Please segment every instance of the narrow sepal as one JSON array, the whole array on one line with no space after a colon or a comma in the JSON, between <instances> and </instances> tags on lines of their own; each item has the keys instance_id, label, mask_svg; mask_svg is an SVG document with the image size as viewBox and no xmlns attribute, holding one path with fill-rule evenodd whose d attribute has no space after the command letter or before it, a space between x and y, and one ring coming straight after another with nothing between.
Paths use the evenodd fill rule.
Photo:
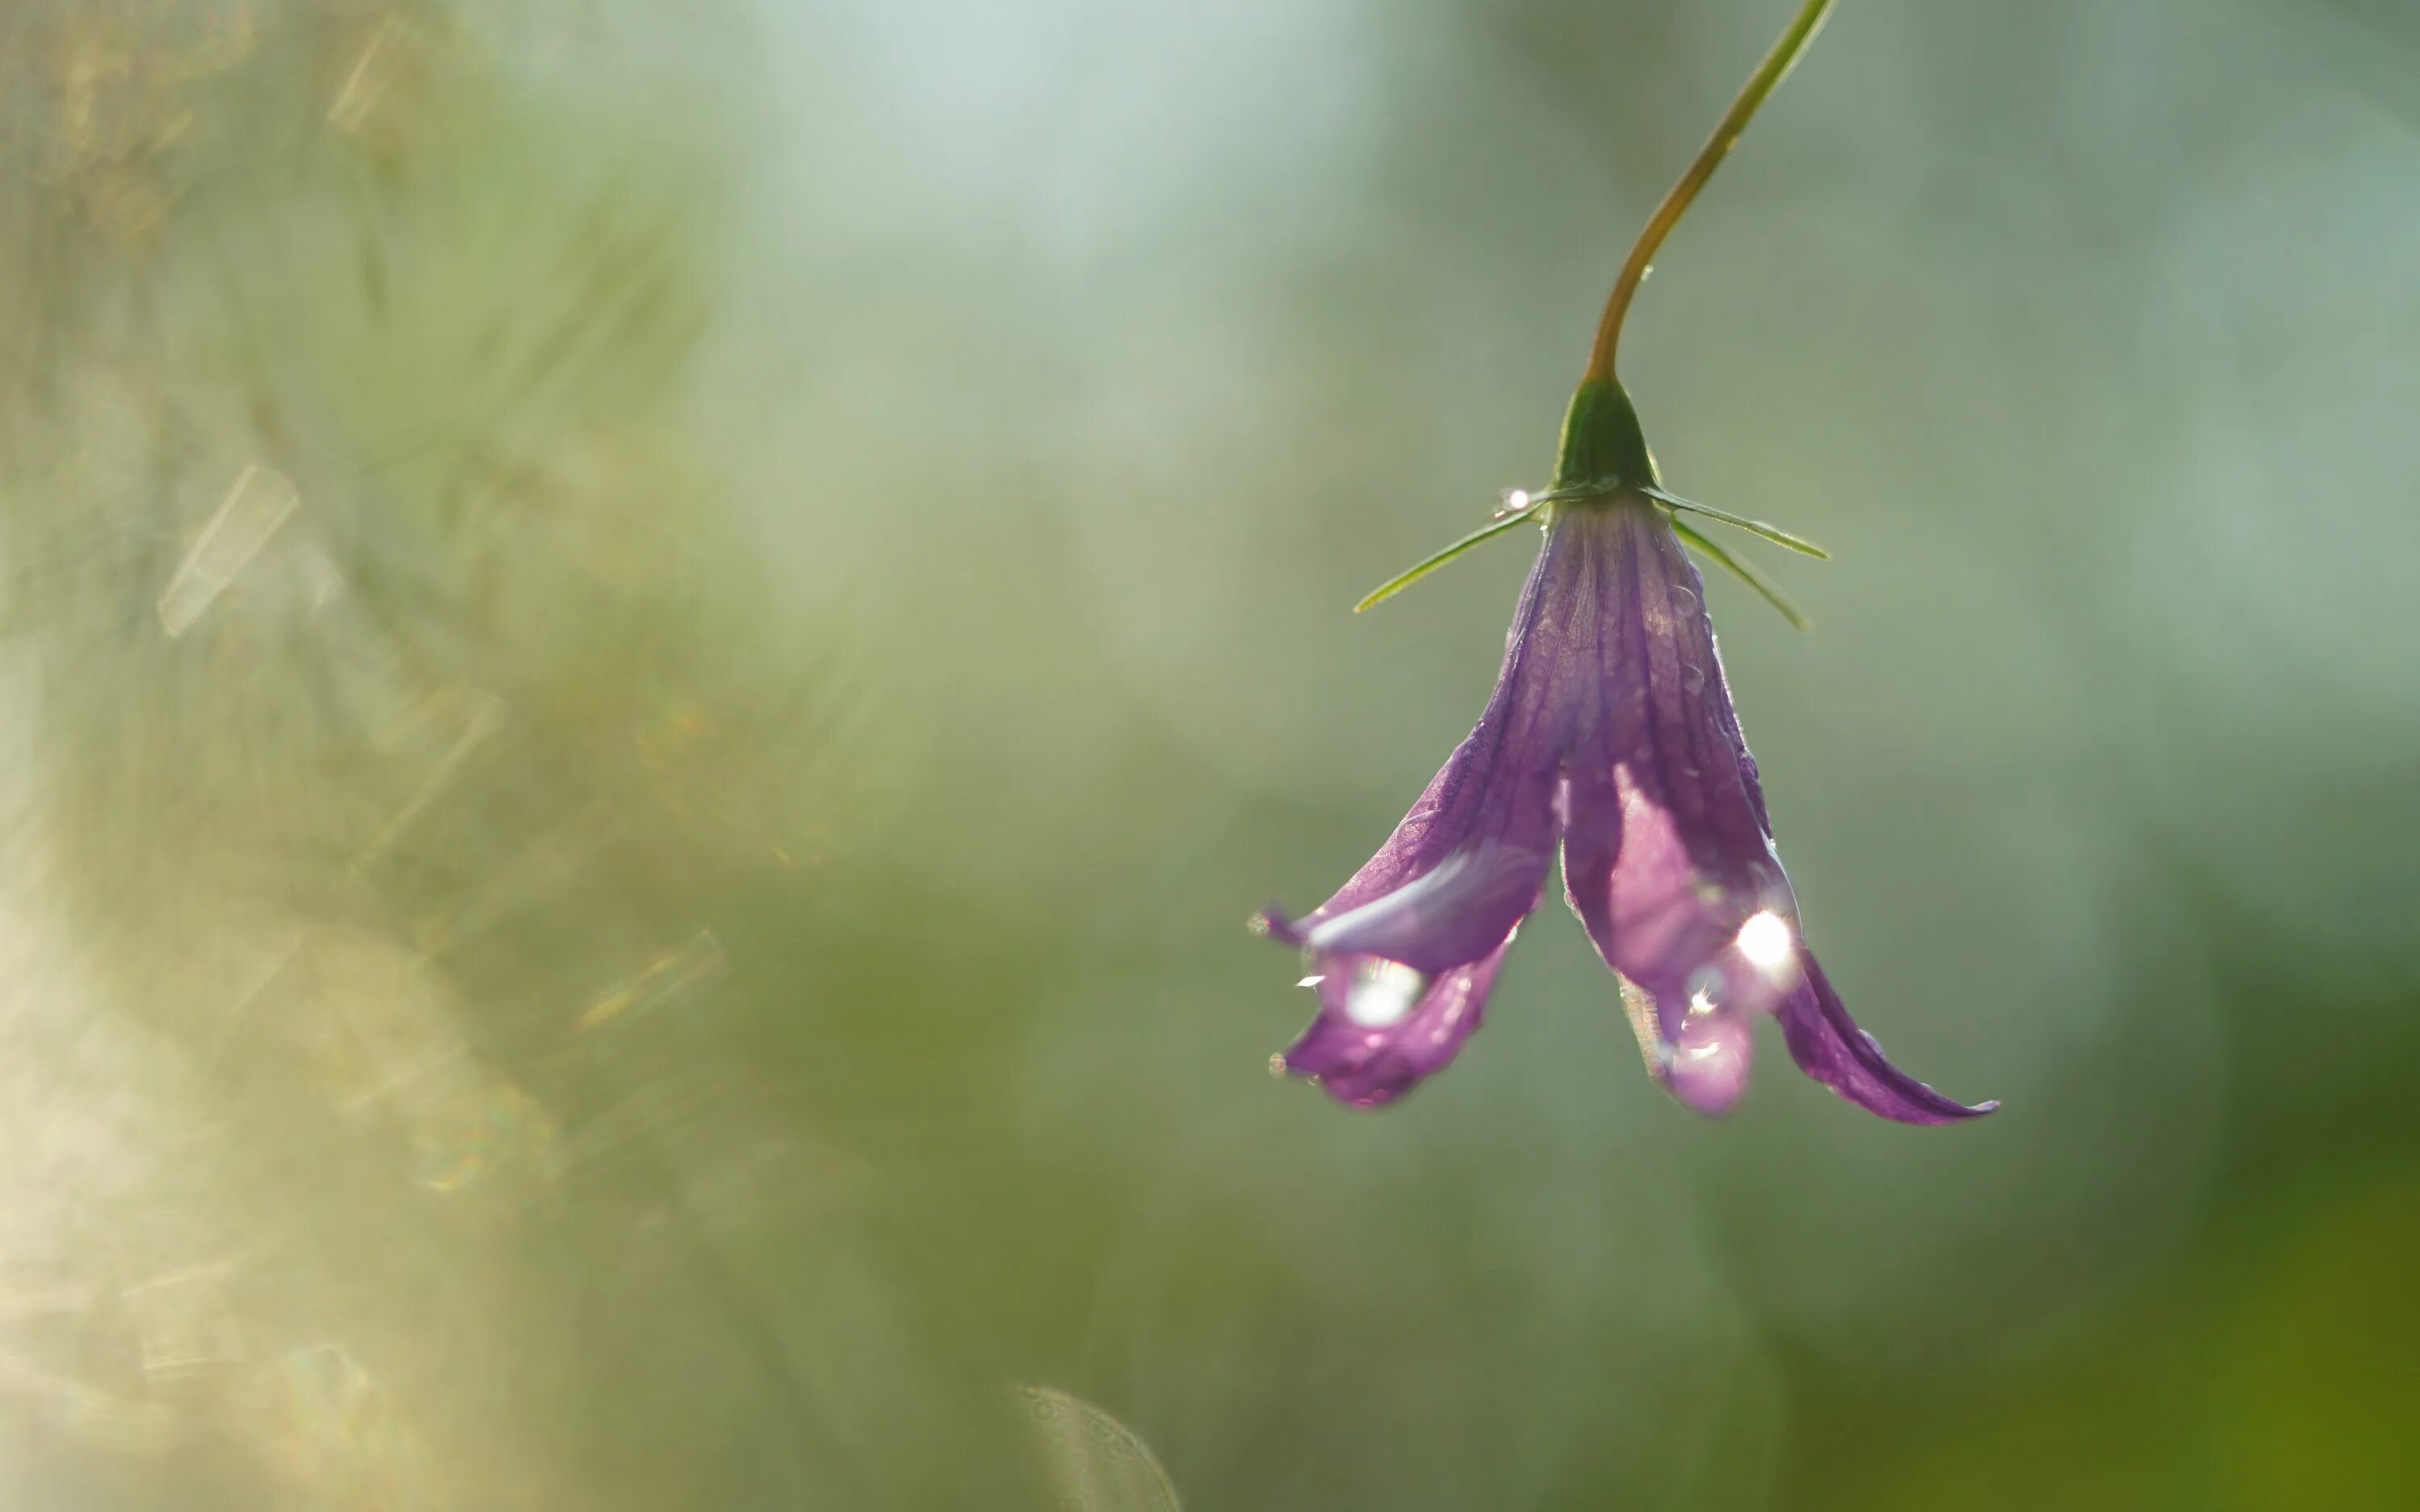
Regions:
<instances>
[{"instance_id":1,"label":"narrow sepal","mask_svg":"<svg viewBox=\"0 0 2420 1512\"><path fill-rule=\"evenodd\" d=\"M1787 548L1817 559L1829 560L1831 554L1820 546L1768 523L1739 516L1678 497L1650 486L1637 490L1674 509L1688 512L1744 530Z\"/></svg>"},{"instance_id":2,"label":"narrow sepal","mask_svg":"<svg viewBox=\"0 0 2420 1512\"><path fill-rule=\"evenodd\" d=\"M1676 518L1671 523L1674 531L1683 540L1734 575L1761 596L1796 629L1806 631L1812 629L1812 623L1782 591L1761 573L1738 559L1683 521Z\"/></svg>"},{"instance_id":3,"label":"narrow sepal","mask_svg":"<svg viewBox=\"0 0 2420 1512\"><path fill-rule=\"evenodd\" d=\"M1357 603L1353 612L1361 612L1388 598L1477 545L1534 518L1536 510L1507 515L1492 521L1394 577Z\"/></svg>"}]
</instances>

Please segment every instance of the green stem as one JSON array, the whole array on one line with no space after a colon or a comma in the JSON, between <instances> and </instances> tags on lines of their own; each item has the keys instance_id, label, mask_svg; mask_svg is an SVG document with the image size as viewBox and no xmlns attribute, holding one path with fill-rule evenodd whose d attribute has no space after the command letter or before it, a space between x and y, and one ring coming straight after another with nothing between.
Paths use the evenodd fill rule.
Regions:
<instances>
[{"instance_id":1,"label":"green stem","mask_svg":"<svg viewBox=\"0 0 2420 1512\"><path fill-rule=\"evenodd\" d=\"M1751 118L1807 48L1828 15L1833 0L1805 0L1794 18L1739 94L1686 171L1668 193L1632 248L1602 316L1583 381L1612 382L1615 378L1616 347L1629 305L1662 244L1746 128Z\"/></svg>"}]
</instances>

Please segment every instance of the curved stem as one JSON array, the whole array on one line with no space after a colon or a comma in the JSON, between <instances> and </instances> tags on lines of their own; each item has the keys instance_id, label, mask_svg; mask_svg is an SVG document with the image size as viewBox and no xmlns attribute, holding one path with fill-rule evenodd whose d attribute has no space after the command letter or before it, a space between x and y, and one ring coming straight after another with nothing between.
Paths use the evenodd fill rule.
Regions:
<instances>
[{"instance_id":1,"label":"curved stem","mask_svg":"<svg viewBox=\"0 0 2420 1512\"><path fill-rule=\"evenodd\" d=\"M1751 118L1807 48L1828 15L1834 0L1805 0L1792 22L1744 87L1686 171L1668 193L1632 248L1602 316L1584 381L1613 381L1616 347L1629 305L1661 245L1746 128Z\"/></svg>"}]
</instances>

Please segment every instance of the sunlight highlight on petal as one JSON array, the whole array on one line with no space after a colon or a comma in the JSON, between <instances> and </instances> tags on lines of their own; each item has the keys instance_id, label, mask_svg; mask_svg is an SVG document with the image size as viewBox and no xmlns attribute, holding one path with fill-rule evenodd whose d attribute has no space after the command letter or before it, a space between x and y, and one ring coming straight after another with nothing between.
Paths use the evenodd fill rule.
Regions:
<instances>
[{"instance_id":1,"label":"sunlight highlight on petal","mask_svg":"<svg viewBox=\"0 0 2420 1512\"><path fill-rule=\"evenodd\" d=\"M1353 1021L1367 1027L1381 1028L1400 1024L1419 1002L1427 986L1427 979L1411 967L1391 961L1371 960L1360 966L1346 999L1346 1013Z\"/></svg>"},{"instance_id":2,"label":"sunlight highlight on petal","mask_svg":"<svg viewBox=\"0 0 2420 1512\"><path fill-rule=\"evenodd\" d=\"M1748 918L1740 930L1736 941L1739 950L1752 964L1768 971L1777 969L1789 962L1794 953L1795 943L1792 928L1779 915L1767 908Z\"/></svg>"}]
</instances>

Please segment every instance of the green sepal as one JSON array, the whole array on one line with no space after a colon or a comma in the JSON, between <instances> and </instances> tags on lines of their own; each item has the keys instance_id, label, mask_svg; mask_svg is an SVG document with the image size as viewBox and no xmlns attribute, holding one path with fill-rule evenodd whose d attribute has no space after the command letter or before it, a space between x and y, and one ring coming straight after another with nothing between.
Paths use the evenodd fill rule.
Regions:
<instances>
[{"instance_id":1,"label":"green sepal","mask_svg":"<svg viewBox=\"0 0 2420 1512\"><path fill-rule=\"evenodd\" d=\"M1440 567L1457 556L1490 538L1538 517L1544 512L1532 508L1494 520L1399 574L1361 599L1353 609L1356 613L1368 609Z\"/></svg>"},{"instance_id":2,"label":"green sepal","mask_svg":"<svg viewBox=\"0 0 2420 1512\"><path fill-rule=\"evenodd\" d=\"M1769 524L1685 500L1652 486L1638 486L1637 490L1674 509L1693 513L1743 530L1794 551L1822 560L1830 560L1830 553L1820 546Z\"/></svg>"},{"instance_id":3,"label":"green sepal","mask_svg":"<svg viewBox=\"0 0 2420 1512\"><path fill-rule=\"evenodd\" d=\"M1584 486L1647 488L1659 484L1657 470L1632 401L1617 380L1585 379L1575 393L1564 422L1552 491Z\"/></svg>"},{"instance_id":4,"label":"green sepal","mask_svg":"<svg viewBox=\"0 0 2420 1512\"><path fill-rule=\"evenodd\" d=\"M1764 598L1795 628L1803 632L1811 630L1812 623L1780 589L1760 572L1738 559L1683 521L1674 517L1670 522L1676 533L1684 541L1730 572Z\"/></svg>"}]
</instances>

